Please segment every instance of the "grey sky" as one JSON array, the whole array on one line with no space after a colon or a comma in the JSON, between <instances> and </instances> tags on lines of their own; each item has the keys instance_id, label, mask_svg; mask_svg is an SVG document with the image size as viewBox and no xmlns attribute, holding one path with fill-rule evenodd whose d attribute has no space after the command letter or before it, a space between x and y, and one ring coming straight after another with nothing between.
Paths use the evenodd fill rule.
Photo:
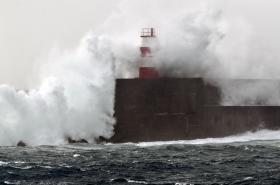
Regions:
<instances>
[{"instance_id":1,"label":"grey sky","mask_svg":"<svg viewBox=\"0 0 280 185\"><path fill-rule=\"evenodd\" d=\"M70 48L75 46L85 33L92 29L93 30L100 26L116 8L121 0L0 0L0 83L6 83L21 87L28 86L33 68L33 66L42 55L44 55L56 44L63 48ZM277 52L280 48L279 39L280 41L280 25L278 20L280 16L280 0L207 0L204 2L210 2L211 6L222 9L229 18L236 18L244 19L252 25L253 30L260 40L271 50ZM164 0L159 6L176 6L176 0L168 1ZM189 9L195 3L199 0L184 0ZM203 3L203 0L198 1Z\"/></svg>"},{"instance_id":2,"label":"grey sky","mask_svg":"<svg viewBox=\"0 0 280 185\"><path fill-rule=\"evenodd\" d=\"M27 85L31 79L32 65L43 55L49 51L54 44L58 44L63 48L72 47L77 44L80 38L91 29L93 29L103 22L114 7L118 0L81 0L0 0L0 83L8 83L18 86Z\"/></svg>"}]
</instances>

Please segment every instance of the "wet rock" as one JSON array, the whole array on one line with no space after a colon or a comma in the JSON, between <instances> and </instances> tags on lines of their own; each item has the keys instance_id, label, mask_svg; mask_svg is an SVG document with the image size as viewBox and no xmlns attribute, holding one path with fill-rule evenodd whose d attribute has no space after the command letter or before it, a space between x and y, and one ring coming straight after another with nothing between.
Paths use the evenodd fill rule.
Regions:
<instances>
[{"instance_id":1,"label":"wet rock","mask_svg":"<svg viewBox=\"0 0 280 185\"><path fill-rule=\"evenodd\" d=\"M80 143L88 143L88 141L84 139L82 139L77 141Z\"/></svg>"},{"instance_id":2,"label":"wet rock","mask_svg":"<svg viewBox=\"0 0 280 185\"><path fill-rule=\"evenodd\" d=\"M69 144L82 143L88 143L88 141L84 139L76 140L75 140L70 137L68 137L67 140Z\"/></svg>"},{"instance_id":3,"label":"wet rock","mask_svg":"<svg viewBox=\"0 0 280 185\"><path fill-rule=\"evenodd\" d=\"M19 141L17 144L18 147L26 147L27 146L26 143L22 142L24 141Z\"/></svg>"},{"instance_id":4,"label":"wet rock","mask_svg":"<svg viewBox=\"0 0 280 185\"><path fill-rule=\"evenodd\" d=\"M100 137L94 141L98 144L106 143L110 140L102 136L98 136Z\"/></svg>"}]
</instances>

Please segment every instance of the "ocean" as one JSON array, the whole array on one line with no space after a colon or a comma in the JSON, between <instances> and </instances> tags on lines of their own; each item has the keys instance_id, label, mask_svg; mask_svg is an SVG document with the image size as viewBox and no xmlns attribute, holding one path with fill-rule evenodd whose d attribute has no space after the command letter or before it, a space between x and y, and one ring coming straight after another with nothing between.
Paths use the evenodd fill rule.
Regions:
<instances>
[{"instance_id":1,"label":"ocean","mask_svg":"<svg viewBox=\"0 0 280 185\"><path fill-rule=\"evenodd\" d=\"M73 184L136 185L140 184L161 185L213 184L280 184L280 140L256 140L244 141L244 137L239 137L240 141L227 139L223 138L219 139L211 139L187 141L158 142L113 144L80 144L55 146L11 147L5 146L0 147L0 184Z\"/></svg>"}]
</instances>

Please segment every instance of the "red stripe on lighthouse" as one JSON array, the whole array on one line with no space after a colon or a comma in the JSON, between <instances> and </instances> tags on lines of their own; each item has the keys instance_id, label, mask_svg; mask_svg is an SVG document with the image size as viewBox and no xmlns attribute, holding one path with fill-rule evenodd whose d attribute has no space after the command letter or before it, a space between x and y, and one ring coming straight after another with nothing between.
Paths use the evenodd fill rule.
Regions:
<instances>
[{"instance_id":1,"label":"red stripe on lighthouse","mask_svg":"<svg viewBox=\"0 0 280 185\"><path fill-rule=\"evenodd\" d=\"M147 78L145 79L150 78L158 78L159 76L158 71L153 67L140 67L139 70L139 78Z\"/></svg>"}]
</instances>

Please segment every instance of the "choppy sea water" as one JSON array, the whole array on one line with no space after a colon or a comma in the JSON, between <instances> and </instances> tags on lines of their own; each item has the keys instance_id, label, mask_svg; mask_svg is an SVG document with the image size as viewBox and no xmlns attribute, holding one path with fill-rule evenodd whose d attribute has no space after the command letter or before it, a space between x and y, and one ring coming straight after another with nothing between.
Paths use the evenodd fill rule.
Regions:
<instances>
[{"instance_id":1,"label":"choppy sea water","mask_svg":"<svg viewBox=\"0 0 280 185\"><path fill-rule=\"evenodd\" d=\"M264 141L255 141L224 143L191 144L186 141L144 143L134 144L130 143L124 144L108 144L90 145L84 144L57 146L15 147L0 147L0 184L111 184L146 184L159 185L168 184L172 185L195 184L280 184L280 140L268 140Z\"/></svg>"}]
</instances>

